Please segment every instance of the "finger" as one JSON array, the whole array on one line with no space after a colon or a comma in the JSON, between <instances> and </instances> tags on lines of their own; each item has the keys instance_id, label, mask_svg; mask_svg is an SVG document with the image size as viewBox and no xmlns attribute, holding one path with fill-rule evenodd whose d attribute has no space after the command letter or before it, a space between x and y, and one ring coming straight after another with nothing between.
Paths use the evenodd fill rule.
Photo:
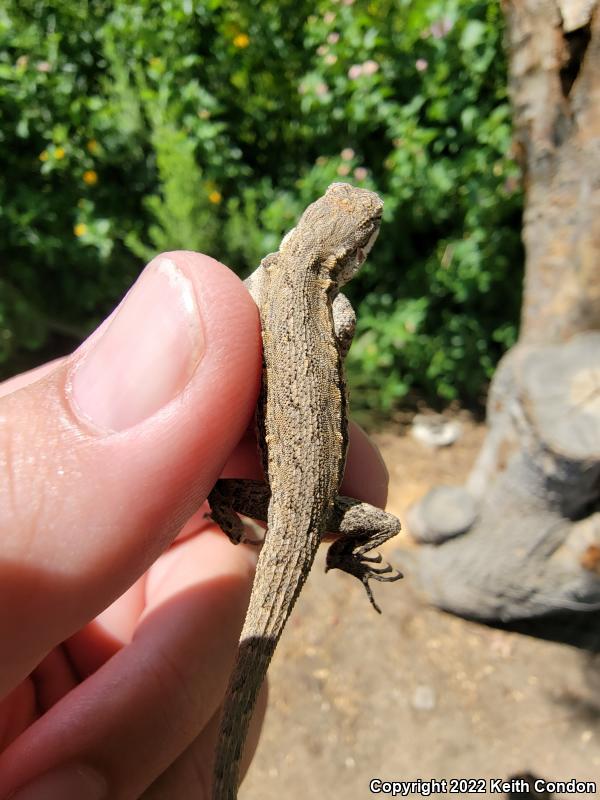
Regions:
<instances>
[{"instance_id":1,"label":"finger","mask_svg":"<svg viewBox=\"0 0 600 800\"><path fill-rule=\"evenodd\" d=\"M35 687L32 680L24 680L4 698L0 702L0 751L4 749L26 729L37 716L38 710Z\"/></svg>"},{"instance_id":2,"label":"finger","mask_svg":"<svg viewBox=\"0 0 600 800\"><path fill-rule=\"evenodd\" d=\"M206 533L200 537L188 540L168 553L149 590L150 602L134 639L91 676L61 700L16 740L0 757L0 798L36 779L53 786L70 787L64 794L56 793L63 800L87 800L85 783L75 791L77 775L83 775L89 784L91 774L110 800L129 800L137 797L186 750L208 723L222 701L234 657L251 586L254 559L251 550L242 546L235 548L218 533Z\"/></svg>"},{"instance_id":3,"label":"finger","mask_svg":"<svg viewBox=\"0 0 600 800\"><path fill-rule=\"evenodd\" d=\"M219 734L221 708L213 716L201 733L172 766L167 769L148 789L140 800L188 800L193 797L197 800L209 800L212 796L212 770L215 749ZM258 744L266 710L268 692L266 680L257 698L256 707L251 720L240 767L240 773L242 780L253 758Z\"/></svg>"},{"instance_id":4,"label":"finger","mask_svg":"<svg viewBox=\"0 0 600 800\"><path fill-rule=\"evenodd\" d=\"M213 259L193 253L178 252L159 257L149 265L114 315L73 354L44 377L0 399L0 453L5 479L0 484L0 638L11 657L0 664L0 696L26 674L57 644L98 614L143 573L205 497L252 415L260 377L260 345L257 309L243 286L234 274Z\"/></svg>"},{"instance_id":5,"label":"finger","mask_svg":"<svg viewBox=\"0 0 600 800\"><path fill-rule=\"evenodd\" d=\"M80 680L84 679L93 673L132 639L146 604L146 575L144 575L97 617L68 639L64 646Z\"/></svg>"},{"instance_id":6,"label":"finger","mask_svg":"<svg viewBox=\"0 0 600 800\"><path fill-rule=\"evenodd\" d=\"M341 487L340 494L355 498L379 507L384 508L387 500L389 474L378 448L358 424L350 421L349 428L349 446L346 467Z\"/></svg>"},{"instance_id":7,"label":"finger","mask_svg":"<svg viewBox=\"0 0 600 800\"><path fill-rule=\"evenodd\" d=\"M59 366L65 360L62 358L58 358L7 379L0 383L0 397L7 395L40 379L51 372Z\"/></svg>"},{"instance_id":8,"label":"finger","mask_svg":"<svg viewBox=\"0 0 600 800\"><path fill-rule=\"evenodd\" d=\"M38 713L42 713L50 708L76 686L77 678L66 654L61 646L52 650L35 669L32 674L32 678L36 692L36 701Z\"/></svg>"}]
</instances>

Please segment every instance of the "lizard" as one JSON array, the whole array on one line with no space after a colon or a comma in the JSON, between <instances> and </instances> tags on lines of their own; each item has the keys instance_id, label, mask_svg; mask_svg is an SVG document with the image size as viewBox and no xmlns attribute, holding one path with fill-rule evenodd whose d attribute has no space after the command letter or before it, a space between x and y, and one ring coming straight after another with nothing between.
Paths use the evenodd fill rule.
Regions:
<instances>
[{"instance_id":1,"label":"lizard","mask_svg":"<svg viewBox=\"0 0 600 800\"><path fill-rule=\"evenodd\" d=\"M327 552L326 570L337 568L356 576L364 585L372 605L379 612L368 581L395 581L403 576L382 561L382 556L366 554L399 532L400 524L396 517L364 502L337 495L344 470L348 440L347 401L343 361L354 333L355 319L351 304L339 290L360 269L379 231L383 203L376 193L343 183L332 183L324 195L306 209L295 227L284 237L277 252L267 255L246 283L259 309L263 349L263 376L256 414L257 436L266 482L220 478L209 495L211 515L233 542L247 541L239 514L268 522L237 654L224 705L213 773L213 800L236 800L239 775L239 763L255 702L280 635L311 568L321 540L328 531L340 534Z\"/></svg>"}]
</instances>

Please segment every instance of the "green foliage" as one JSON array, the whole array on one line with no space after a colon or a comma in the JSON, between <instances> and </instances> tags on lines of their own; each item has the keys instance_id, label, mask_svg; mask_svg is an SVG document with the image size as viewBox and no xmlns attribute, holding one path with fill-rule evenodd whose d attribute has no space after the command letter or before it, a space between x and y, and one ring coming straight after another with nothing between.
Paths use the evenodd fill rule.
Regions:
<instances>
[{"instance_id":1,"label":"green foliage","mask_svg":"<svg viewBox=\"0 0 600 800\"><path fill-rule=\"evenodd\" d=\"M63 0L5 0L0 11L0 228L4 249L0 277L0 364L12 369L23 351L51 345L58 333L86 334L120 298L147 258L164 249L202 249L245 274L273 249L304 207L334 180L346 180L379 191L386 201L381 237L364 272L349 288L355 302L361 297L358 333L348 362L355 400L380 411L392 408L410 388L442 400L479 398L501 352L515 340L522 270L519 174L509 155L511 137L500 4L470 0L213 0L89 0L79 5Z\"/></svg>"}]
</instances>

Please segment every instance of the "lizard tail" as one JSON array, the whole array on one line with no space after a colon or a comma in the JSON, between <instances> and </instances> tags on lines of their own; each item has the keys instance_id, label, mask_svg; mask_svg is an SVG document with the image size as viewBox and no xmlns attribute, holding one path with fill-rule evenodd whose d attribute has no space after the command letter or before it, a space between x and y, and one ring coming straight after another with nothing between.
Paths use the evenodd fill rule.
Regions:
<instances>
[{"instance_id":1,"label":"lizard tail","mask_svg":"<svg viewBox=\"0 0 600 800\"><path fill-rule=\"evenodd\" d=\"M258 695L280 636L314 560L320 539L318 531L314 530L307 536L305 531L290 560L290 535L267 535L259 559L248 612L242 632L236 662L230 680L222 715L214 769L213 800L236 800L239 780L239 770L243 747Z\"/></svg>"},{"instance_id":2,"label":"lizard tail","mask_svg":"<svg viewBox=\"0 0 600 800\"><path fill-rule=\"evenodd\" d=\"M214 772L213 800L236 800L239 781L239 771L243 748L257 698L276 644L265 650L265 638L246 639L240 643L237 661L229 683L228 696L229 700L225 703L219 735Z\"/></svg>"}]
</instances>

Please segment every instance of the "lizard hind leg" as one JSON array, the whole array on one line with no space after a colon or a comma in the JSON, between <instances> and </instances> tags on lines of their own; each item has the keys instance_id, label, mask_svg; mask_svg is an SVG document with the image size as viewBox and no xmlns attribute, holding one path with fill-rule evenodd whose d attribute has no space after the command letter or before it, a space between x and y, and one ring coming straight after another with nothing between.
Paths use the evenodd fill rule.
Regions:
<instances>
[{"instance_id":1,"label":"lizard hind leg","mask_svg":"<svg viewBox=\"0 0 600 800\"><path fill-rule=\"evenodd\" d=\"M244 543L253 544L260 544L261 542L247 537L246 528L238 514L242 514L259 520L266 521L270 493L267 485L262 481L257 481L246 479L219 479L215 484L208 497L211 513L206 515L219 525L223 531L234 544Z\"/></svg>"},{"instance_id":2,"label":"lizard hind leg","mask_svg":"<svg viewBox=\"0 0 600 800\"><path fill-rule=\"evenodd\" d=\"M353 575L362 582L372 605L377 612L382 613L374 598L369 581L393 582L403 577L402 573L383 561L380 554L368 556L369 552L397 534L400 529L400 523L396 517L378 508L347 497L340 496L336 500L328 529L341 535L330 546L327 553L326 570L339 569ZM375 568L374 564L384 564Z\"/></svg>"}]
</instances>

